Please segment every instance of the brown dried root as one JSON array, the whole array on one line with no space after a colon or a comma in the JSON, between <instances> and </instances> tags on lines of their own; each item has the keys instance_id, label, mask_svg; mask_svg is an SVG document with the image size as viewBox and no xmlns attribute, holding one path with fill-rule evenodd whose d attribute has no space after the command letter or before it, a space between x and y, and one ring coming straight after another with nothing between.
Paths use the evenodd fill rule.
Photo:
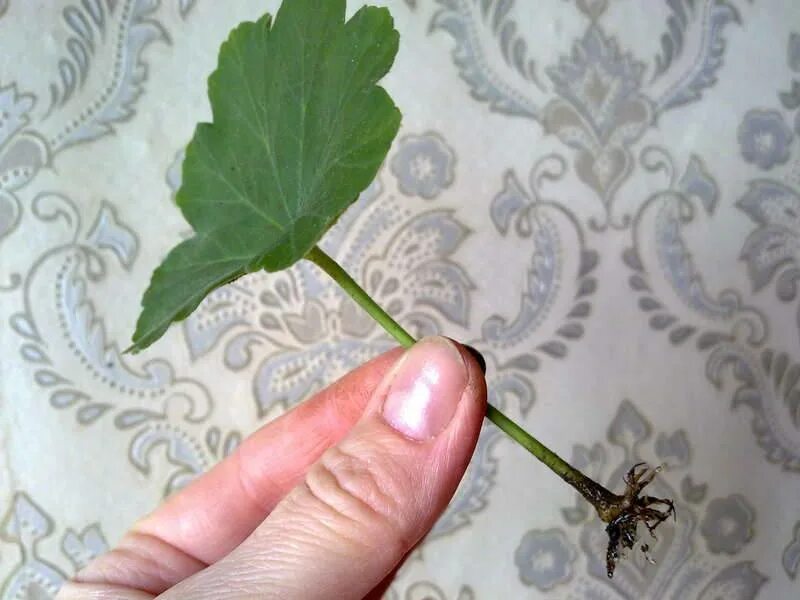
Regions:
<instances>
[{"instance_id":1,"label":"brown dried root","mask_svg":"<svg viewBox=\"0 0 800 600\"><path fill-rule=\"evenodd\" d=\"M609 539L606 556L607 572L609 578L613 577L615 569L624 549L633 549L637 541L637 530L639 522L644 524L653 539L657 539L655 533L656 528L671 516L675 518L675 504L670 500L640 494L642 490L651 483L662 467L651 469L644 463L637 463L627 473L624 478L626 489L622 495L615 494L585 476L572 483L595 508L601 519L607 524L606 529ZM641 548L647 560L653 562L648 553L650 548L647 543L642 543Z\"/></svg>"},{"instance_id":2,"label":"brown dried root","mask_svg":"<svg viewBox=\"0 0 800 600\"><path fill-rule=\"evenodd\" d=\"M656 528L671 516L676 519L674 503L670 500L639 494L663 468L650 469L645 463L638 463L631 468L625 476L626 490L619 500L617 514L607 521L606 531L609 537L606 560L608 577L612 578L617 563L621 555L620 547L632 550L637 540L637 527L639 523L644 524L653 539L657 539L655 532ZM648 562L655 563L649 555L649 544L641 543L641 548Z\"/></svg>"}]
</instances>

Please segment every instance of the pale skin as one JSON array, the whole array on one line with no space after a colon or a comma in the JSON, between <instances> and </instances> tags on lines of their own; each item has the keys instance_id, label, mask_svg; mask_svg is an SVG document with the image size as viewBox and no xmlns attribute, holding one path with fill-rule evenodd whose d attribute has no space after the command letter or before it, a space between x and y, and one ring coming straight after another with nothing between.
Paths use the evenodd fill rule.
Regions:
<instances>
[{"instance_id":1,"label":"pale skin","mask_svg":"<svg viewBox=\"0 0 800 600\"><path fill-rule=\"evenodd\" d=\"M466 349L443 338L424 338L408 351L397 349L377 357L248 437L237 451L132 527L115 549L89 563L56 597L62 600L77 598L139 600L154 598L177 599L279 598L293 600L381 598L400 564L429 531L453 495L473 453L486 410L486 383L479 365Z\"/></svg>"}]
</instances>

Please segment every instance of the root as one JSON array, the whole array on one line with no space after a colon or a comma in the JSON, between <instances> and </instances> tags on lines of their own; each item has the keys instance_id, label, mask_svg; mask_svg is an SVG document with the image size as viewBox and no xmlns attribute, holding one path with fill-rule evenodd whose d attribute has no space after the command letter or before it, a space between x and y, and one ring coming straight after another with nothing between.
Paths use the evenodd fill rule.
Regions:
<instances>
[{"instance_id":1,"label":"root","mask_svg":"<svg viewBox=\"0 0 800 600\"><path fill-rule=\"evenodd\" d=\"M626 486L624 494L606 498L602 511L598 508L598 513L607 524L606 531L609 538L606 558L607 574L611 578L624 549L633 549L637 541L637 528L639 523L644 524L653 539L657 539L655 532L658 526L669 518L676 516L674 504L671 500L641 494L642 490L651 483L662 467L651 469L644 463L638 463L629 470L624 479ZM649 544L641 543L641 549L649 562L654 562L649 555Z\"/></svg>"}]
</instances>

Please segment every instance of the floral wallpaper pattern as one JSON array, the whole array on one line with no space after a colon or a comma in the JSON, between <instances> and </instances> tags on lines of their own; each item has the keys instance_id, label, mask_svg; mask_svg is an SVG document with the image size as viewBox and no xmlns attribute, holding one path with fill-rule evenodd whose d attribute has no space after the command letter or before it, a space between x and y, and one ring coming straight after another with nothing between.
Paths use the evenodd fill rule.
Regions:
<instances>
[{"instance_id":1,"label":"floral wallpaper pattern","mask_svg":"<svg viewBox=\"0 0 800 600\"><path fill-rule=\"evenodd\" d=\"M402 130L377 178L325 238L323 246L416 335L439 332L474 345L486 355L491 399L596 478L616 487L633 461L666 465L653 492L676 500L677 516L651 545L651 563L638 553L622 563L612 581L605 576L603 533L586 504L487 424L458 494L425 543L412 555L387 596L392 599L569 598L790 598L800 589L800 5L790 0L407 0L389 3L402 38L397 64L385 83L404 113ZM209 117L204 85L220 43L234 24L276 7L276 1L248 0L222 5L206 0L60 0L48 3L0 0L0 515L0 598L51 598L66 577L114 543L134 520L235 449L243 437L355 366L392 346L392 342L314 267L304 263L277 275L254 274L212 293L192 316L141 356L123 355L151 270L186 228L173 202L185 146L197 121Z\"/></svg>"}]
</instances>

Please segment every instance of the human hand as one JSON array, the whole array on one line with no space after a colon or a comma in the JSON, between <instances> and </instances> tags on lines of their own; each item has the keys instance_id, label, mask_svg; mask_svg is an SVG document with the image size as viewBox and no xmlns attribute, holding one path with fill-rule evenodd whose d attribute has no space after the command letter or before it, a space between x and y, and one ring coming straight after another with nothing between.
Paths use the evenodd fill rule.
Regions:
<instances>
[{"instance_id":1,"label":"human hand","mask_svg":"<svg viewBox=\"0 0 800 600\"><path fill-rule=\"evenodd\" d=\"M142 600L161 594L164 599L245 598L317 599L381 598L403 560L435 523L453 495L472 455L486 409L486 385L480 366L467 350L443 338L425 338L406 352L397 349L372 360L252 435L230 456L135 525L114 550L94 560L58 593L61 600L80 598Z\"/></svg>"}]
</instances>

